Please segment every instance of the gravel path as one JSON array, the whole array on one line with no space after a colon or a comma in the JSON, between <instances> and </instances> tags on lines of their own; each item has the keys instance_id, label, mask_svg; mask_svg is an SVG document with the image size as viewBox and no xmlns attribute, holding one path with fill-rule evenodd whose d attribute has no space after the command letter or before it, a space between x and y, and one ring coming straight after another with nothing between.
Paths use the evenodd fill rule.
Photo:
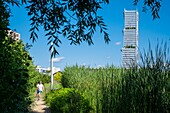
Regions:
<instances>
[{"instance_id":1,"label":"gravel path","mask_svg":"<svg viewBox=\"0 0 170 113\"><path fill-rule=\"evenodd\" d=\"M51 113L50 109L49 108L46 104L46 102L42 99L38 100L34 100L36 101L32 104L32 112L30 113Z\"/></svg>"}]
</instances>

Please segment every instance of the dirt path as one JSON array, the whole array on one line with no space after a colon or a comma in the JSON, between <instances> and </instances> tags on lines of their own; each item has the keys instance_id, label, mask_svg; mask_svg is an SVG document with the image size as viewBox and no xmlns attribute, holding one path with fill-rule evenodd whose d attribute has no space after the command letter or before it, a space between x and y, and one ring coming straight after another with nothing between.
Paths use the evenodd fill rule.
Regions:
<instances>
[{"instance_id":1,"label":"dirt path","mask_svg":"<svg viewBox=\"0 0 170 113\"><path fill-rule=\"evenodd\" d=\"M33 104L32 102L32 109L31 113L51 113L51 112L48 106L47 106L45 101L41 98L40 100L35 100Z\"/></svg>"}]
</instances>

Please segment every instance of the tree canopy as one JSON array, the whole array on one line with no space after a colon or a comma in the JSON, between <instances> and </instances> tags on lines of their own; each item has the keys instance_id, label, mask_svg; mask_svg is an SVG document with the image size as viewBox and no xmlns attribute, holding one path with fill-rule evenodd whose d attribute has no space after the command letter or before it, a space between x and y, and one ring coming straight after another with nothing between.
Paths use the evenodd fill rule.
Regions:
<instances>
[{"instance_id":1,"label":"tree canopy","mask_svg":"<svg viewBox=\"0 0 170 113\"><path fill-rule=\"evenodd\" d=\"M8 19L10 17L10 11L9 4L20 6L24 4L26 5L26 9L30 18L31 25L30 34L30 39L34 42L38 37L37 33L38 31L41 26L44 30L46 34L44 35L46 36L48 41L47 43L51 45L49 49L50 50L54 47L52 55L59 54L56 48L55 47L59 47L61 43L62 45L61 37L59 36L63 36L69 40L70 40L70 44L73 44L78 45L83 42L87 42L89 46L90 45L93 44L93 36L96 31L96 28L99 27L100 32L103 36L104 39L107 44L110 40L109 35L107 31L107 27L102 16L97 13L101 8L102 10L102 4L109 4L109 0L21 0L23 1L17 0L4 0L0 2L2 8L0 8L3 12L2 17L0 18L4 18L7 19L4 23L4 24L8 25ZM161 4L162 0L143 0L143 11L145 12L149 9L150 9L152 13L153 19L159 18L159 11L161 7ZM136 4L140 1L138 0L132 0L134 4L132 5L138 5ZM5 26L0 26L0 27L4 27Z\"/></svg>"}]
</instances>

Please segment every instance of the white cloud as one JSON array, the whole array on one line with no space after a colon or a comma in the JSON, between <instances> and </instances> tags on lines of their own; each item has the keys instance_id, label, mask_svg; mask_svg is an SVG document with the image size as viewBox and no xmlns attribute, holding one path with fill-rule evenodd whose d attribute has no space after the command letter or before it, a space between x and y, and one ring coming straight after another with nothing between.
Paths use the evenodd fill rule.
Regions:
<instances>
[{"instance_id":1,"label":"white cloud","mask_svg":"<svg viewBox=\"0 0 170 113\"><path fill-rule=\"evenodd\" d=\"M97 65L97 68L104 68L106 66L102 65Z\"/></svg>"},{"instance_id":2,"label":"white cloud","mask_svg":"<svg viewBox=\"0 0 170 113\"><path fill-rule=\"evenodd\" d=\"M108 59L110 59L110 56L105 57Z\"/></svg>"},{"instance_id":3,"label":"white cloud","mask_svg":"<svg viewBox=\"0 0 170 113\"><path fill-rule=\"evenodd\" d=\"M86 63L82 63L84 64L81 64L81 66L86 66Z\"/></svg>"},{"instance_id":4,"label":"white cloud","mask_svg":"<svg viewBox=\"0 0 170 113\"><path fill-rule=\"evenodd\" d=\"M53 58L53 62L59 62L65 58L63 57L59 57L57 58Z\"/></svg>"},{"instance_id":5,"label":"white cloud","mask_svg":"<svg viewBox=\"0 0 170 113\"><path fill-rule=\"evenodd\" d=\"M116 42L115 45L121 45L121 42Z\"/></svg>"},{"instance_id":6,"label":"white cloud","mask_svg":"<svg viewBox=\"0 0 170 113\"><path fill-rule=\"evenodd\" d=\"M102 66L102 65L98 65L97 68L103 67Z\"/></svg>"},{"instance_id":7,"label":"white cloud","mask_svg":"<svg viewBox=\"0 0 170 113\"><path fill-rule=\"evenodd\" d=\"M105 66L98 64L100 65L96 65L95 67L92 67L96 69L101 68Z\"/></svg>"}]
</instances>

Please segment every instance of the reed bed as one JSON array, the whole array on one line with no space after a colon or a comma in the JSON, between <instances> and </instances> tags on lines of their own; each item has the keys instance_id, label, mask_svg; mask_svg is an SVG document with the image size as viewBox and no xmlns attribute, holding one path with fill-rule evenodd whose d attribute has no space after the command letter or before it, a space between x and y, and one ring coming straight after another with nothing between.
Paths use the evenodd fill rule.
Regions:
<instances>
[{"instance_id":1,"label":"reed bed","mask_svg":"<svg viewBox=\"0 0 170 113\"><path fill-rule=\"evenodd\" d=\"M148 52L144 52L140 57L141 61L137 67L133 67L128 69L121 68L117 68L113 66L108 66L104 68L93 68L82 66L77 65L70 67L66 67L63 73L62 83L64 87L68 87L78 89L81 93L87 97L90 103L93 108L93 113L170 113L170 77L169 79L170 71L170 58L169 51L167 48L166 42L163 47L159 45L156 48L154 52L150 47Z\"/></svg>"}]
</instances>

